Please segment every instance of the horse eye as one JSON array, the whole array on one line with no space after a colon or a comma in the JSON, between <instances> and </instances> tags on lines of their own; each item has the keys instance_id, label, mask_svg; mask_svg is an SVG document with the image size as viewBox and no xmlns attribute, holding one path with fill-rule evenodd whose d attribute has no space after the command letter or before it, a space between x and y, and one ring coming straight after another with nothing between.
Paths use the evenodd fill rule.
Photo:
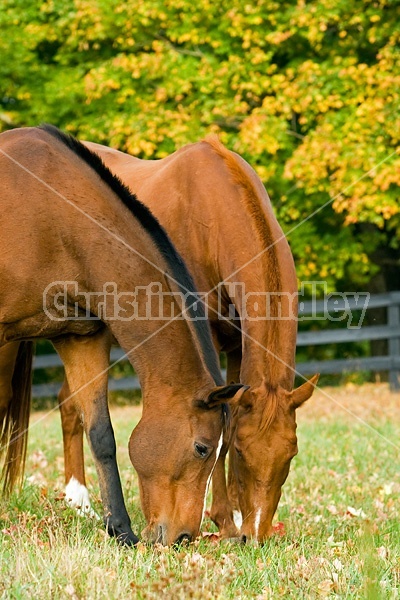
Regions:
<instances>
[{"instance_id":1,"label":"horse eye","mask_svg":"<svg viewBox=\"0 0 400 600\"><path fill-rule=\"evenodd\" d=\"M238 457L243 458L243 454L241 450L236 446L234 446L235 450L236 453Z\"/></svg>"},{"instance_id":2,"label":"horse eye","mask_svg":"<svg viewBox=\"0 0 400 600\"><path fill-rule=\"evenodd\" d=\"M209 453L209 449L206 445L199 443L195 442L194 446L196 455L201 458L205 458L207 457Z\"/></svg>"}]
</instances>

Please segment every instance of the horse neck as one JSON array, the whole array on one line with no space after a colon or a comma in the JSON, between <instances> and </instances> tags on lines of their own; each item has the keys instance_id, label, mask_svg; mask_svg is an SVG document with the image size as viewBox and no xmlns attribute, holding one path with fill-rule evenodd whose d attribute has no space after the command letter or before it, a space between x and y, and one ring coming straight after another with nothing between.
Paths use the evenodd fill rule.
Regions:
<instances>
[{"instance_id":1,"label":"horse neck","mask_svg":"<svg viewBox=\"0 0 400 600\"><path fill-rule=\"evenodd\" d=\"M252 386L260 385L264 379L269 387L275 388L279 385L288 390L292 390L294 378L295 356L297 325L294 321L265 320L261 321L242 323L242 349L241 380Z\"/></svg>"},{"instance_id":2,"label":"horse neck","mask_svg":"<svg viewBox=\"0 0 400 600\"><path fill-rule=\"evenodd\" d=\"M119 300L119 305L129 309L129 303L133 298L133 293L139 288L140 319L134 318L123 321L115 317L115 304L108 305L102 317L135 368L140 380L144 396L150 388L156 397L156 391L168 389L176 392L183 389L204 387L214 385L213 379L205 364L200 344L194 332L193 325L181 317L168 319L169 315L180 315L182 307L176 301L170 291L178 289L172 280L167 282L165 274L168 267L163 261L148 236L137 230L138 224L128 227L125 215L122 227L112 227L122 241L115 243L111 240L106 253L99 259L89 250L84 258L89 268L85 270L90 273L90 289L99 292L109 288L106 284L111 281L111 291L129 293ZM144 313L146 307L142 304L148 300L147 287L156 282L157 294L162 293L162 301L163 319L156 319L151 311L147 314L152 317L148 319ZM95 297L90 308L94 314L99 314L99 305ZM103 237L105 233L93 227L93 235ZM91 237L91 247L96 248L97 244ZM158 303L158 295L152 300Z\"/></svg>"},{"instance_id":3,"label":"horse neck","mask_svg":"<svg viewBox=\"0 0 400 600\"><path fill-rule=\"evenodd\" d=\"M111 323L110 328L119 343L138 374L146 406L154 398L159 404L164 396L168 398L175 394L184 395L194 390L199 394L202 388L212 387L213 383L211 376L205 371L200 355L185 321L174 321L169 323L157 321L151 321L145 328L140 321L128 328L125 324Z\"/></svg>"},{"instance_id":4,"label":"horse neck","mask_svg":"<svg viewBox=\"0 0 400 600\"><path fill-rule=\"evenodd\" d=\"M260 384L264 378L271 387L282 385L288 389L292 387L297 324L297 280L290 248L276 219L269 199L261 180L247 162L239 156L226 150L217 140L208 140L211 145L226 167L230 189L224 196L230 198L231 219L224 203L219 224L218 239L231 241L233 251L220 252L220 281L235 281L244 283L244 294L253 293L254 299L259 305L259 312L264 315L268 315L265 294L286 292L292 297L287 300L271 295L269 300L271 317L254 320L242 318L242 357L241 378L244 383L252 385ZM282 318L278 319L279 304L281 304Z\"/></svg>"},{"instance_id":5,"label":"horse neck","mask_svg":"<svg viewBox=\"0 0 400 600\"><path fill-rule=\"evenodd\" d=\"M237 274L237 281L244 285L242 289L244 294L237 304L241 311L242 349L241 380L247 384L254 386L260 385L264 381L273 388L279 385L289 390L293 387L297 328L297 282L291 255L280 241L274 261L270 261L268 253L255 260ZM252 256L258 255L255 248ZM257 310L253 309L256 302Z\"/></svg>"}]
</instances>

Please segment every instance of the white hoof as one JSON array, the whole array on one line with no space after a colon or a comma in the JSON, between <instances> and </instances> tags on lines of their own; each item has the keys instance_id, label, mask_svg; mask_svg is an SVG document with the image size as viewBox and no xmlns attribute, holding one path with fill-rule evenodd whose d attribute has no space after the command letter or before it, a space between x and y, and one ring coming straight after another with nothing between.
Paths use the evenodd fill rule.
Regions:
<instances>
[{"instance_id":1,"label":"white hoof","mask_svg":"<svg viewBox=\"0 0 400 600\"><path fill-rule=\"evenodd\" d=\"M80 484L76 478L72 477L71 478L65 489L65 499L69 507L74 508L80 516L87 516L99 519L99 515L95 512L91 506L88 490L84 485Z\"/></svg>"}]
</instances>

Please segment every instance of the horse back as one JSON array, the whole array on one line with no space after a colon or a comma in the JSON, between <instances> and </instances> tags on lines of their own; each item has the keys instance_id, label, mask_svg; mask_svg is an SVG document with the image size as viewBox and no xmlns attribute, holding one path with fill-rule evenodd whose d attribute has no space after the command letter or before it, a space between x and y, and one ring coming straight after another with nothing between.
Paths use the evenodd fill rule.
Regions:
<instances>
[{"instance_id":1,"label":"horse back","mask_svg":"<svg viewBox=\"0 0 400 600\"><path fill-rule=\"evenodd\" d=\"M185 146L168 157L158 160L142 160L119 151L96 144L85 142L88 147L98 153L103 160L152 211L166 228L175 244L194 274L198 288L205 293L256 256L263 256L263 265L257 268L253 261L253 271L278 269L285 281L281 284L287 289L295 290L297 285L291 251L275 216L271 202L263 184L254 170L242 157L224 147L215 136L202 141ZM242 278L247 276L241 272Z\"/></svg>"}]
</instances>

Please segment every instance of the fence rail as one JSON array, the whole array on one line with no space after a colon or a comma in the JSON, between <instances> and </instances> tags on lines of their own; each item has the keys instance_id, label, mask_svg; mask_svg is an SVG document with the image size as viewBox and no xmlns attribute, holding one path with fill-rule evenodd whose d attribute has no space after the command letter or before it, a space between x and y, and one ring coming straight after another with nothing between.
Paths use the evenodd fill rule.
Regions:
<instances>
[{"instance_id":1,"label":"fence rail","mask_svg":"<svg viewBox=\"0 0 400 600\"><path fill-rule=\"evenodd\" d=\"M400 290L388 293L369 296L365 309L382 308L387 308L387 325L343 328L304 332L299 333L297 341L297 347L314 345L379 340L388 340L388 354L384 356L373 356L362 358L340 359L321 361L309 361L296 364L296 368L301 374L306 375L318 372L324 374L332 374L365 370L374 372L381 371L388 371L391 391L400 391ZM362 310L364 303L359 300L366 296L360 294L359 296L342 298L338 295L333 295L329 300L300 302L299 319L311 315L319 319L321 314L338 315L343 314L345 321L347 311Z\"/></svg>"},{"instance_id":2,"label":"fence rail","mask_svg":"<svg viewBox=\"0 0 400 600\"><path fill-rule=\"evenodd\" d=\"M318 361L310 361L297 363L296 368L301 375L308 375L317 372L325 374L349 373L364 370L375 372L380 371L388 371L391 391L400 391L400 291L383 294L369 296L366 310L377 308L387 308L387 325L328 329L317 331L299 332L296 346L301 347L305 346L378 340L388 340L388 354L384 356L373 356L361 358L341 359ZM363 310L365 294L358 296L342 298L337 294L326 300L300 302L299 309L299 318L322 319L328 314L340 321L341 312L345 322L348 311L359 311ZM116 391L139 389L139 379L135 376L118 379L109 378L109 390ZM33 369L42 369L52 367L63 366L60 359L56 353L35 356L33 365ZM47 397L56 396L61 386L59 382L33 385L33 397ZM122 358L124 354L120 347L111 350L111 363Z\"/></svg>"}]
</instances>

